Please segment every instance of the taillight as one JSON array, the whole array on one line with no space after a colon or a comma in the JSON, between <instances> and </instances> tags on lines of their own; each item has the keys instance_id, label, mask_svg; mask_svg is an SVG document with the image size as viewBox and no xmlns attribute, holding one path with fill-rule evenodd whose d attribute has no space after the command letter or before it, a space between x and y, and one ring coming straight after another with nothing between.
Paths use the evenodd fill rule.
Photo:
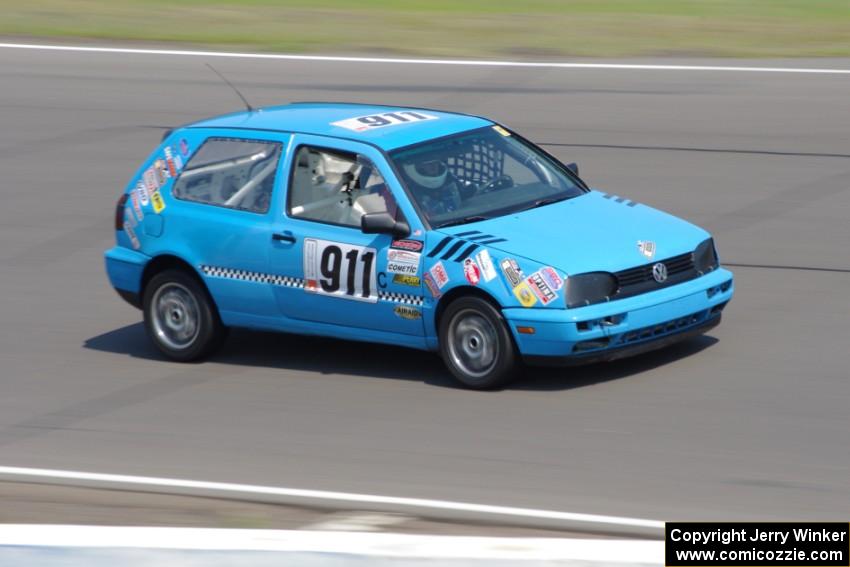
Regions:
<instances>
[{"instance_id":1,"label":"taillight","mask_svg":"<svg viewBox=\"0 0 850 567\"><path fill-rule=\"evenodd\" d=\"M115 230L123 230L124 220L124 212L127 201L129 197L129 194L126 193L122 194L117 203L115 211Z\"/></svg>"}]
</instances>

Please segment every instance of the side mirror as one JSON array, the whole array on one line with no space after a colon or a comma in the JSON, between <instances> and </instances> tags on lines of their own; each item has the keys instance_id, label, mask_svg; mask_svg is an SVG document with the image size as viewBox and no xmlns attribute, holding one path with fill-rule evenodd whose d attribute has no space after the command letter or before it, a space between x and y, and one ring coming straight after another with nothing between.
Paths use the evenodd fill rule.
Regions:
<instances>
[{"instance_id":1,"label":"side mirror","mask_svg":"<svg viewBox=\"0 0 850 567\"><path fill-rule=\"evenodd\" d=\"M365 213L361 218L361 231L366 234L389 234L398 238L409 236L410 232L409 225L403 221L396 221L388 212Z\"/></svg>"},{"instance_id":2,"label":"side mirror","mask_svg":"<svg viewBox=\"0 0 850 567\"><path fill-rule=\"evenodd\" d=\"M566 168L570 170L571 172L577 176L579 175L579 169L577 163L573 162L566 164Z\"/></svg>"}]
</instances>

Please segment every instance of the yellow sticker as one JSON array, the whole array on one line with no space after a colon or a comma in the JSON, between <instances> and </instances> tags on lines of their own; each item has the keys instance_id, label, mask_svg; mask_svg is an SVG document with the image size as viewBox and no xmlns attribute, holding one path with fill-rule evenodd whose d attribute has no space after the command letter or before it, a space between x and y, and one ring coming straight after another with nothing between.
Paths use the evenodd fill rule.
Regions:
<instances>
[{"instance_id":1,"label":"yellow sticker","mask_svg":"<svg viewBox=\"0 0 850 567\"><path fill-rule=\"evenodd\" d=\"M422 318L422 312L417 308L404 305L397 305L394 309L394 313L399 317L409 320L414 320Z\"/></svg>"},{"instance_id":2,"label":"yellow sticker","mask_svg":"<svg viewBox=\"0 0 850 567\"><path fill-rule=\"evenodd\" d=\"M537 298L532 291L529 285L524 281L512 289L514 290L512 291L523 307L531 307L537 303Z\"/></svg>"},{"instance_id":3,"label":"yellow sticker","mask_svg":"<svg viewBox=\"0 0 850 567\"><path fill-rule=\"evenodd\" d=\"M406 274L394 274L393 279L394 284L416 287L420 287L421 283L420 277Z\"/></svg>"},{"instance_id":4,"label":"yellow sticker","mask_svg":"<svg viewBox=\"0 0 850 567\"><path fill-rule=\"evenodd\" d=\"M511 136L510 132L501 126L497 125L493 125L493 130L494 130L503 136Z\"/></svg>"},{"instance_id":5,"label":"yellow sticker","mask_svg":"<svg viewBox=\"0 0 850 567\"><path fill-rule=\"evenodd\" d=\"M155 191L150 195L150 199L154 210L157 214L161 213L166 207L165 203L161 196L159 191Z\"/></svg>"}]
</instances>

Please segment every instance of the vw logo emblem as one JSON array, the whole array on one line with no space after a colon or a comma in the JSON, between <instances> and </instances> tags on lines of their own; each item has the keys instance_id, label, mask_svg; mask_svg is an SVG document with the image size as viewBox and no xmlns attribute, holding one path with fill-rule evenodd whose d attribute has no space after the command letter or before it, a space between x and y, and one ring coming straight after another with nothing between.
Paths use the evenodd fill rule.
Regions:
<instances>
[{"instance_id":1,"label":"vw logo emblem","mask_svg":"<svg viewBox=\"0 0 850 567\"><path fill-rule=\"evenodd\" d=\"M663 283L668 277L666 265L660 262L653 265L652 270L652 275L656 282Z\"/></svg>"}]
</instances>

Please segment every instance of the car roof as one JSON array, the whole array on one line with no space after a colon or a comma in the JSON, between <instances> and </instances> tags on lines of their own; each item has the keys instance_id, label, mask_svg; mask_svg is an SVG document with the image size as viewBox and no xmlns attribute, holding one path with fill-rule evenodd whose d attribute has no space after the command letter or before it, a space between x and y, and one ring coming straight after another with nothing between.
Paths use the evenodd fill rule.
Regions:
<instances>
[{"instance_id":1,"label":"car roof","mask_svg":"<svg viewBox=\"0 0 850 567\"><path fill-rule=\"evenodd\" d=\"M190 124L186 127L203 127L249 129L324 135L370 143L384 150L391 150L431 139L494 124L490 120L470 115L412 107L391 106L332 102L300 102L279 106L262 108L254 111L243 111L211 118ZM418 112L436 118L392 125L359 131L331 124L342 120L384 113L406 111Z\"/></svg>"}]
</instances>

